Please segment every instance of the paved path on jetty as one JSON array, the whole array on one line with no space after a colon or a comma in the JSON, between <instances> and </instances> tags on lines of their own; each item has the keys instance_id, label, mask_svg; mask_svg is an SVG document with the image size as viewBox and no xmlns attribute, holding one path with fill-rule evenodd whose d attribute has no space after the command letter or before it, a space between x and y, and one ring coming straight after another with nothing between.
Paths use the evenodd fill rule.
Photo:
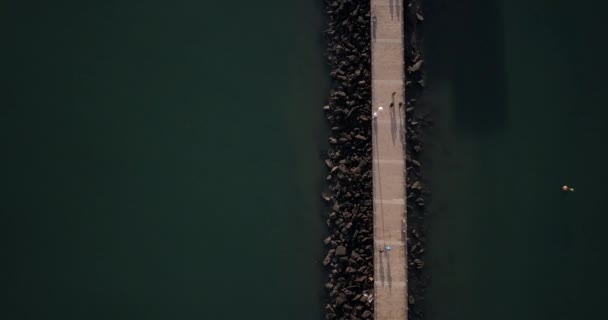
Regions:
<instances>
[{"instance_id":1,"label":"paved path on jetty","mask_svg":"<svg viewBox=\"0 0 608 320\"><path fill-rule=\"evenodd\" d=\"M407 320L407 262L404 231L406 226L405 216L406 208L405 202L404 129L404 116L405 106L399 107L399 103L404 101L403 26L402 20L403 0L371 0L372 20L372 98L373 113L381 105L384 109L374 121L373 127L374 220L375 320ZM391 246L390 252L383 248ZM390 107L391 101L395 105Z\"/></svg>"}]
</instances>

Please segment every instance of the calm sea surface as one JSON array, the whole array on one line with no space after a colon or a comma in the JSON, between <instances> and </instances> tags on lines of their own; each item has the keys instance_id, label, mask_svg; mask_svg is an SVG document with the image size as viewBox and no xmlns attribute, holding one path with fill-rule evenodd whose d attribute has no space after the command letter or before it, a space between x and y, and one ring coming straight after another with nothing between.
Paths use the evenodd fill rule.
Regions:
<instances>
[{"instance_id":1,"label":"calm sea surface","mask_svg":"<svg viewBox=\"0 0 608 320\"><path fill-rule=\"evenodd\" d=\"M323 16L319 1L161 1L10 1L1 5L3 43L0 97L0 169L0 319L253 319L300 320L321 318L321 242L324 232L319 198L322 164L318 159L319 142L323 134L321 109L327 90L321 35Z\"/></svg>"},{"instance_id":2,"label":"calm sea surface","mask_svg":"<svg viewBox=\"0 0 608 320\"><path fill-rule=\"evenodd\" d=\"M321 272L319 261L323 228L318 197L321 169L317 156L322 130L319 108L327 92L320 35L322 18L319 1L221 2L180 1L69 1L4 3L1 10L3 41L0 99L1 178L0 225L0 317L6 319L319 319ZM433 279L428 294L429 319L597 319L603 317L608 258L605 250L608 200L605 195L608 125L607 91L601 87L608 72L608 47L603 40L607 5L599 2L467 0L457 4L431 0L432 19L427 19L428 91L423 103L435 112L437 122L427 153L433 198L428 266ZM576 188L572 194L558 191L564 183Z\"/></svg>"},{"instance_id":3,"label":"calm sea surface","mask_svg":"<svg viewBox=\"0 0 608 320\"><path fill-rule=\"evenodd\" d=\"M467 0L458 3L450 1L430 1L433 13L426 33L429 89L423 103L435 111L437 124L430 141L428 159L434 193L430 221L430 246L428 264L432 279L428 297L429 320L531 319L605 319L608 260L607 250L608 200L606 193L608 153L605 140L608 136L608 91L603 88L608 70L608 45L605 40L607 3L599 1L483 0ZM575 192L560 192L563 184L575 187Z\"/></svg>"}]
</instances>

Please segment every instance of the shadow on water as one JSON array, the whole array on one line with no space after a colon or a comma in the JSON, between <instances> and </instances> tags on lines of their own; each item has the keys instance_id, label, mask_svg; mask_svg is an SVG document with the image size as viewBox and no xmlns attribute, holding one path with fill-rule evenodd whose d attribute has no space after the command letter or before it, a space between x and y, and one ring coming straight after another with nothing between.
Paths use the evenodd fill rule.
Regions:
<instances>
[{"instance_id":1,"label":"shadow on water","mask_svg":"<svg viewBox=\"0 0 608 320\"><path fill-rule=\"evenodd\" d=\"M489 283L487 274L499 274L502 266L491 252L504 249L502 242L488 236L489 229L496 234L509 235L501 226L507 226L508 215L498 214L502 200L500 181L500 157L487 148L503 141L509 118L505 42L502 8L500 2L493 0L464 0L456 2L447 0L426 0L424 4L423 42L424 48L424 81L428 84L418 100L416 113L431 113L436 124L425 138L426 150L433 150L422 156L425 179L433 192L427 211L426 221L428 228L429 249L425 262L426 271L431 277L424 306L427 319L481 319L502 301L488 299L479 305L474 305L484 297L476 293L492 291L491 285L505 285L502 278ZM482 265L487 272L481 275L477 268ZM488 246L474 244L490 243ZM440 300L447 296L450 300Z\"/></svg>"},{"instance_id":2,"label":"shadow on water","mask_svg":"<svg viewBox=\"0 0 608 320\"><path fill-rule=\"evenodd\" d=\"M433 39L428 43L431 63L430 69L442 69L428 71L443 74L451 89L453 110L452 120L457 130L466 135L485 135L499 132L505 127L508 120L508 93L504 54L505 44L501 9L499 1L475 0L464 0L457 3L440 0L431 0L427 9L433 17ZM451 48L451 50L435 50L442 48Z\"/></svg>"},{"instance_id":3,"label":"shadow on water","mask_svg":"<svg viewBox=\"0 0 608 320\"><path fill-rule=\"evenodd\" d=\"M433 194L427 207L429 247L424 266L432 277L427 292L427 319L551 319L600 318L605 311L606 257L600 248L606 243L602 229L606 219L605 176L606 151L603 147L606 133L604 102L607 98L597 89L605 75L605 43L597 40L605 26L601 19L602 9L587 10L585 15L574 16L566 3L535 1L518 3L474 0L456 2L445 0L425 1L425 71L429 83L419 104L431 109L435 126L429 130L422 161ZM576 193L563 193L559 188L563 182L576 185Z\"/></svg>"}]
</instances>

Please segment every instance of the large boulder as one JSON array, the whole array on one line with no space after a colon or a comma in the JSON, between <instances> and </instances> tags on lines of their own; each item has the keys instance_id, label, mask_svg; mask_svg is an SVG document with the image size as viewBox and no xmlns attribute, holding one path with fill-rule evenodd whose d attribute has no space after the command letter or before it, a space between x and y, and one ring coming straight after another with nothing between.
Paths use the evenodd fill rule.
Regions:
<instances>
[{"instance_id":1,"label":"large boulder","mask_svg":"<svg viewBox=\"0 0 608 320\"><path fill-rule=\"evenodd\" d=\"M342 256L346 255L347 251L346 247L345 247L341 245L335 249L335 254L338 256Z\"/></svg>"}]
</instances>

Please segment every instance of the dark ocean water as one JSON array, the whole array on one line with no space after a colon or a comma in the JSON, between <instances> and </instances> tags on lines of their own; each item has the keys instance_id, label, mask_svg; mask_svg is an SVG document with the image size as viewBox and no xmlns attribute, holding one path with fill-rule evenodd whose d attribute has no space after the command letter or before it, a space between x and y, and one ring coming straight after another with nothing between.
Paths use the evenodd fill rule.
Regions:
<instances>
[{"instance_id":1,"label":"dark ocean water","mask_svg":"<svg viewBox=\"0 0 608 320\"><path fill-rule=\"evenodd\" d=\"M321 240L324 232L319 198L322 164L318 159L319 141L323 134L320 108L328 90L322 54L322 13L319 1L269 1L175 1L8 1L1 5L3 43L0 100L0 145L2 149L0 184L0 319L319 319L321 317Z\"/></svg>"},{"instance_id":2,"label":"dark ocean water","mask_svg":"<svg viewBox=\"0 0 608 320\"><path fill-rule=\"evenodd\" d=\"M608 69L608 44L602 39L608 26L604 17L608 4L596 1L498 1L467 0L462 2L430 1L431 18L426 28L428 87L423 104L435 112L437 125L429 138L430 151L426 155L434 195L430 218L428 266L432 279L428 294L428 311L430 320L463 319L599 319L605 317L605 300L608 283L608 254L604 246L608 241L608 198L606 192L608 154L605 141L608 136L608 91L602 88ZM575 193L559 191L564 183L575 188Z\"/></svg>"},{"instance_id":3,"label":"dark ocean water","mask_svg":"<svg viewBox=\"0 0 608 320\"><path fill-rule=\"evenodd\" d=\"M1 179L0 188L0 319L320 319L322 211L318 197L322 170L317 155L323 133L320 107L327 92L320 34L323 24L318 1L222 2L180 1L4 2L0 11L3 40L0 104ZM603 40L605 4L599 2L466 0L459 3L433 0L426 29L428 89L422 103L435 112L437 125L428 141L427 168L434 193L430 216L428 267L432 278L428 296L429 319L603 319L608 260L605 248L608 201L605 192L608 127L604 76L608 71L608 47ZM576 188L572 194L559 191L563 183Z\"/></svg>"}]
</instances>

